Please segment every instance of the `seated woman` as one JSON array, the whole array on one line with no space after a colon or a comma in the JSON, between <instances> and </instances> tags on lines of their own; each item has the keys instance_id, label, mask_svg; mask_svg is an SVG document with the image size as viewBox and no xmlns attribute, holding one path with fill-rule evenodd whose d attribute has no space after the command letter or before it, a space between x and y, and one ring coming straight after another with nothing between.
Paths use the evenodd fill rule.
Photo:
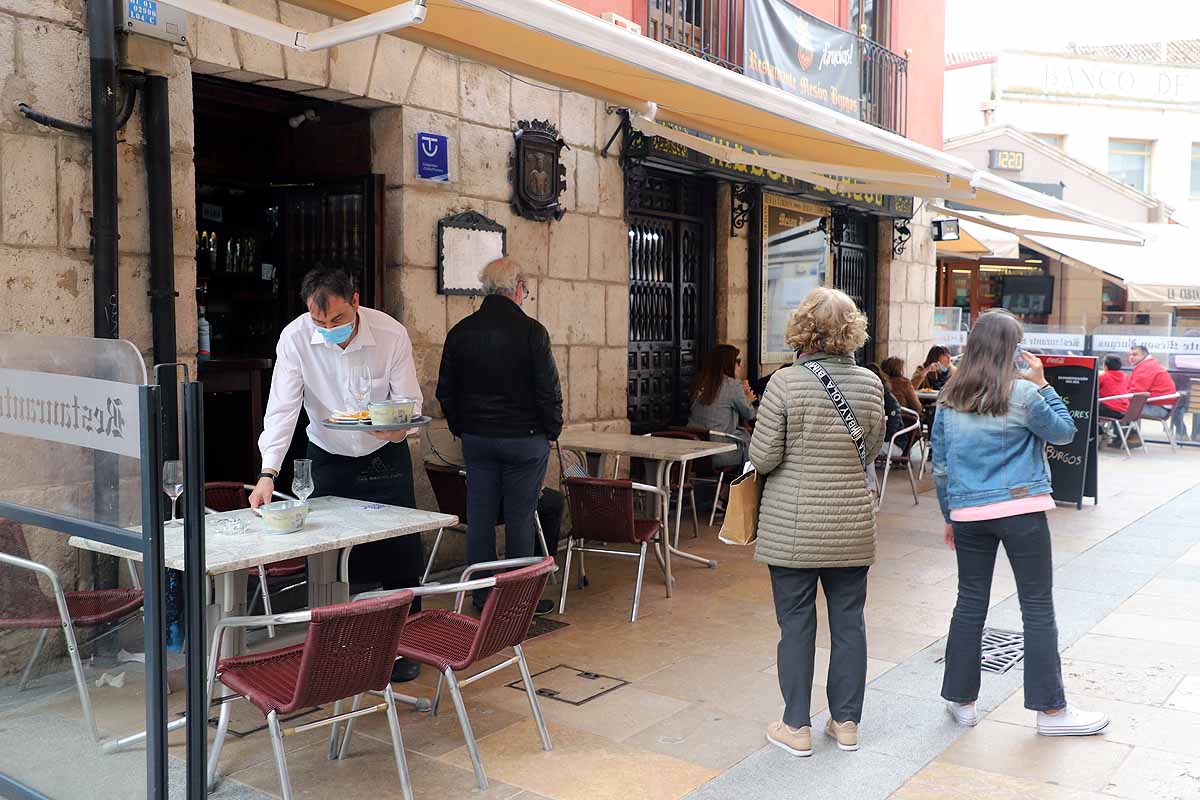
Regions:
<instances>
[{"instance_id":1,"label":"seated woman","mask_svg":"<svg viewBox=\"0 0 1200 800\"><path fill-rule=\"evenodd\" d=\"M882 362L881 369L886 377L885 384L902 406L919 413L921 412L921 405L920 400L912 383L905 375L905 364L902 358L896 357L889 357Z\"/></svg>"},{"instance_id":2,"label":"seated woman","mask_svg":"<svg viewBox=\"0 0 1200 800\"><path fill-rule=\"evenodd\" d=\"M1100 399L1121 395L1129 392L1129 376L1122 371L1123 365L1121 357L1113 355L1107 355L1104 360L1104 371L1099 374L1098 395ZM1130 403L1129 398L1121 398L1105 402L1101 402L1099 408L1099 416L1103 419L1121 419L1128 410Z\"/></svg>"},{"instance_id":3,"label":"seated woman","mask_svg":"<svg viewBox=\"0 0 1200 800\"><path fill-rule=\"evenodd\" d=\"M739 450L714 456L711 463L715 469L739 466L746 460L746 449L750 438L748 433L740 427L740 422L753 420L757 413L752 405L757 399L737 374L740 363L738 348L729 345L718 345L706 357L690 388L691 410L687 426L729 434L737 437L743 445Z\"/></svg>"},{"instance_id":4,"label":"seated woman","mask_svg":"<svg viewBox=\"0 0 1200 800\"><path fill-rule=\"evenodd\" d=\"M906 425L900 410L900 403L891 390L888 379L879 366L871 362L865 366L880 379L884 392L884 405L885 427L883 446L883 453L888 453L894 435ZM895 450L890 451L890 455L901 455L907 443L908 434L897 439Z\"/></svg>"},{"instance_id":5,"label":"seated woman","mask_svg":"<svg viewBox=\"0 0 1200 800\"><path fill-rule=\"evenodd\" d=\"M924 389L941 390L955 370L951 363L950 351L945 346L935 345L930 349L922 366L915 371L911 382L916 390Z\"/></svg>"}]
</instances>

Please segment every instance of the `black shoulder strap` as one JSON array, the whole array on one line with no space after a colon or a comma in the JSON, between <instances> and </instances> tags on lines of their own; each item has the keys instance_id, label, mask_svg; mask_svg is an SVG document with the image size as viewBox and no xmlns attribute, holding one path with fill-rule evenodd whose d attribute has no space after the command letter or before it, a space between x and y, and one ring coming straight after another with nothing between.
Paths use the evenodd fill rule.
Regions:
<instances>
[{"instance_id":1,"label":"black shoulder strap","mask_svg":"<svg viewBox=\"0 0 1200 800\"><path fill-rule=\"evenodd\" d=\"M858 451L859 458L864 470L868 469L865 441L865 435L855 416L852 408L836 383L825 369L822 364L816 361L806 361L801 365L812 373L826 392L843 422Z\"/></svg>"}]
</instances>

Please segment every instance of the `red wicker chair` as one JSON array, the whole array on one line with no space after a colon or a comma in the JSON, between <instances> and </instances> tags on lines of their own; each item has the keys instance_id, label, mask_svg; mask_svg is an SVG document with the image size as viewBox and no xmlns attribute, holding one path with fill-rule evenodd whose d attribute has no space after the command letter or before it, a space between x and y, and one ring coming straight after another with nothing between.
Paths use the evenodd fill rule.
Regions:
<instances>
[{"instance_id":1,"label":"red wicker chair","mask_svg":"<svg viewBox=\"0 0 1200 800\"><path fill-rule=\"evenodd\" d=\"M440 513L453 515L459 519L459 526L464 533L468 523L468 496L465 469L457 467L426 462L425 467ZM420 583L426 585L444 534L445 529L439 529ZM534 517L535 528L543 555L550 555L539 517L535 512ZM496 525L504 525L503 511L501 508ZM556 580L552 573L550 581Z\"/></svg>"},{"instance_id":2,"label":"red wicker chair","mask_svg":"<svg viewBox=\"0 0 1200 800\"><path fill-rule=\"evenodd\" d=\"M413 797L390 677L413 598L411 590L398 590L379 597L269 617L233 617L218 622L210 660L208 686L209 706L217 680L266 715L283 799L291 800L292 794L283 743L283 734L298 732L386 709L404 800ZM269 621L273 624L309 623L305 643L262 653L218 660L224 633L229 628L261 626ZM209 791L216 785L218 760L229 725L231 697L222 698L220 717L208 764ZM335 702L334 715L284 731L279 717L304 709ZM342 700L373 691L383 692L385 703L341 713Z\"/></svg>"},{"instance_id":3,"label":"red wicker chair","mask_svg":"<svg viewBox=\"0 0 1200 800\"><path fill-rule=\"evenodd\" d=\"M427 586L409 590L416 596L456 593L455 611L435 610L418 612L410 617L400 641L396 655L438 668L441 674L432 705L432 713L436 715L444 686L448 686L480 789L487 789L488 785L460 688L515 663L519 668L533 715L545 750L552 750L552 744L538 705L537 696L522 648L537 604L549 576L556 568L554 559L533 557L473 564L464 571L458 583L441 586ZM461 612L466 593L485 588L491 588L479 620ZM510 647L515 654L506 661L461 680L455 674ZM346 754L353 728L351 719L339 749L331 742L331 755L337 750L339 759ZM493 577L472 580L471 576L480 571L493 572ZM372 592L359 597L378 596L386 592Z\"/></svg>"},{"instance_id":4,"label":"red wicker chair","mask_svg":"<svg viewBox=\"0 0 1200 800\"><path fill-rule=\"evenodd\" d=\"M32 561L21 524L0 518L0 610L0 630L26 629L41 631L34 650L19 680L18 691L23 691L51 631L61 629L64 634L86 727L93 741L98 743L99 735L80 658L80 646L75 634L76 627L92 628L119 622L128 623L143 605L143 592L139 589L121 589L64 591L56 573L45 565ZM48 598L39 584L38 574L49 582L53 596Z\"/></svg>"},{"instance_id":5,"label":"red wicker chair","mask_svg":"<svg viewBox=\"0 0 1200 800\"><path fill-rule=\"evenodd\" d=\"M590 553L639 558L631 618L631 622L636 622L640 601L648 544L655 542L655 553L662 567L662 557L658 549L663 528L661 519L637 520L634 516L634 492L652 493L661 500L664 518L668 511L668 494L662 489L625 480L590 478L565 478L563 484L571 512L572 528L569 534L560 601L559 613L565 613L570 571L573 553L580 553L580 588L588 585L582 553ZM633 545L640 549L636 552L586 546L587 540L612 545Z\"/></svg>"},{"instance_id":6,"label":"red wicker chair","mask_svg":"<svg viewBox=\"0 0 1200 800\"><path fill-rule=\"evenodd\" d=\"M205 482L205 506L208 511L222 512L250 508L249 493L255 487L235 482ZM247 607L252 610L261 591L265 615L273 615L268 584L269 578L289 578L306 575L306 558L294 558L257 566L259 584ZM306 580L301 579L280 590L285 591L305 585ZM273 492L273 496L278 499L294 499L281 492ZM272 624L268 629L269 638L274 638L276 632Z\"/></svg>"}]
</instances>

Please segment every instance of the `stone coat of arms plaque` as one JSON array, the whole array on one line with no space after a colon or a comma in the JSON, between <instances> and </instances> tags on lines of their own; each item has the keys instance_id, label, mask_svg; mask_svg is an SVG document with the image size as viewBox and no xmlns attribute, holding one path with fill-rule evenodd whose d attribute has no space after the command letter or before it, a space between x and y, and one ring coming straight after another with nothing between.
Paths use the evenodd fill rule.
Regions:
<instances>
[{"instance_id":1,"label":"stone coat of arms plaque","mask_svg":"<svg viewBox=\"0 0 1200 800\"><path fill-rule=\"evenodd\" d=\"M554 125L548 121L536 120L520 120L514 133L515 149L510 161L510 177L513 187L512 208L519 216L536 221L560 220L566 210L559 201L560 193L566 189L565 166L561 162L561 151L567 146Z\"/></svg>"}]
</instances>

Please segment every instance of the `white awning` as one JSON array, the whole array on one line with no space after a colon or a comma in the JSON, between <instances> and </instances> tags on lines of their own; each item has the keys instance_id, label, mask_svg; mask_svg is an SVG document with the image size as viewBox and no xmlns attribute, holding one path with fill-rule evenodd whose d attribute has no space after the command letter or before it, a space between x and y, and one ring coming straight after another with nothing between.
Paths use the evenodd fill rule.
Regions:
<instances>
[{"instance_id":1,"label":"white awning","mask_svg":"<svg viewBox=\"0 0 1200 800\"><path fill-rule=\"evenodd\" d=\"M427 0L428 13L422 24L395 31L391 34L626 107L650 123L667 123L754 148L767 157L795 161L784 172L849 185L847 178L890 193L957 199L991 211L1082 221L1126 235L1134 235L1121 223L974 168L964 160L881 129L614 25L555 0ZM390 0L291 0L298 5L342 18L372 14L396 4ZM696 147L705 140L693 136L686 146Z\"/></svg>"},{"instance_id":2,"label":"white awning","mask_svg":"<svg viewBox=\"0 0 1200 800\"><path fill-rule=\"evenodd\" d=\"M1019 237L1012 233L960 218L960 239L956 241L944 241L936 242L936 252L941 256L975 259L987 257L1009 259L1019 258Z\"/></svg>"}]
</instances>

